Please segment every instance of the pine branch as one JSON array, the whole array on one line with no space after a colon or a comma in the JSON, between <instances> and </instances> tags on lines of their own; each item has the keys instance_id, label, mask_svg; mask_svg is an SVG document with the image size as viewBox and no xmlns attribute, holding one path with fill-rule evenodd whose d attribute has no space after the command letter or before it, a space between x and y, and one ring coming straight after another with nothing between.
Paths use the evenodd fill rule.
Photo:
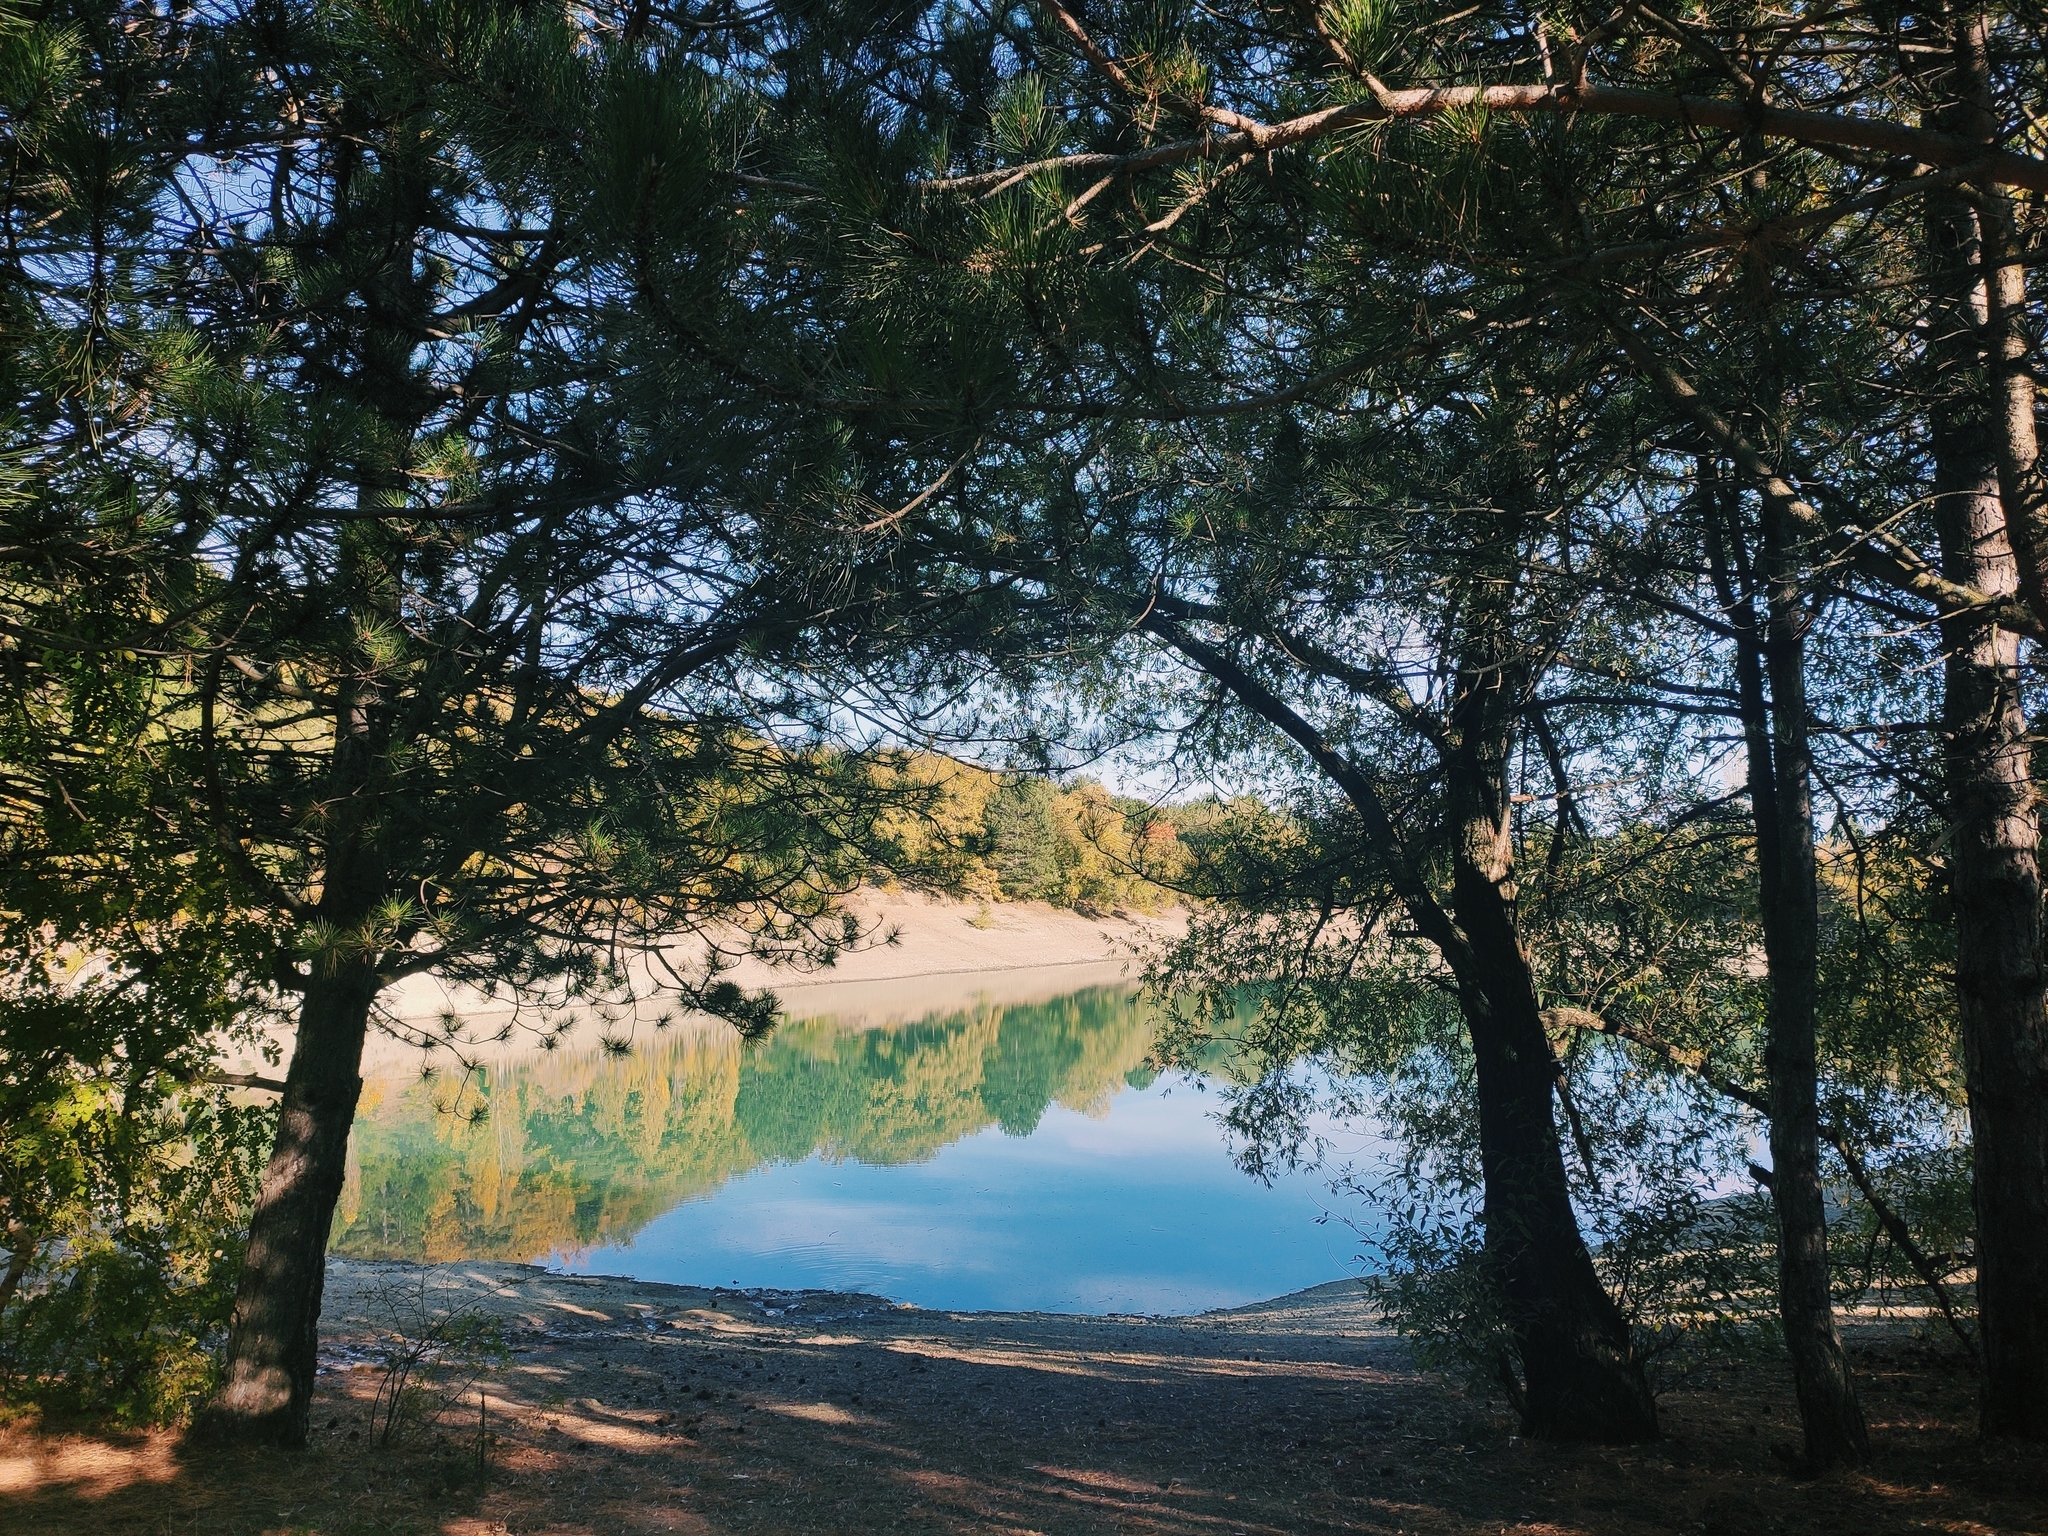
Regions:
<instances>
[{"instance_id":1,"label":"pine branch","mask_svg":"<svg viewBox=\"0 0 2048 1536\"><path fill-rule=\"evenodd\" d=\"M1123 175L1199 159L1229 159L1248 153L1271 153L1376 123L1436 117L1475 109L1504 114L1564 113L1632 117L1735 132L1755 131L1800 143L1870 150L1933 166L1962 169L1968 181L2048 192L2048 160L2002 150L1987 150L1981 140L1844 113L1823 113L1703 97L1591 85L1578 86L1545 84L1382 89L1374 101L1342 103L1274 124L1255 123L1225 132L1174 141L1131 153L1073 153L984 172L926 180L918 184L922 191L993 195L1039 173Z\"/></svg>"}]
</instances>

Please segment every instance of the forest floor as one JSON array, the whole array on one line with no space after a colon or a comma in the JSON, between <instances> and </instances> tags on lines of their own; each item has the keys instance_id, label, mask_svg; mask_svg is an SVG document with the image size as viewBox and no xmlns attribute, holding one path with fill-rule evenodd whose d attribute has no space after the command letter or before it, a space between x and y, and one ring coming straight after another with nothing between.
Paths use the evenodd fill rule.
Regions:
<instances>
[{"instance_id":1,"label":"forest floor","mask_svg":"<svg viewBox=\"0 0 2048 1536\"><path fill-rule=\"evenodd\" d=\"M1797 1423L1782 1371L1760 1363L1715 1371L1663 1396L1664 1441L1632 1449L1557 1446L1518 1439L1509 1416L1416 1371L1349 1281L1232 1311L1182 1318L932 1313L861 1296L697 1290L543 1272L517 1265L460 1265L429 1272L337 1260L331 1272L314 1437L303 1453L226 1453L185 1445L171 1434L91 1435L18 1423L0 1428L0 1531L56 1536L369 1536L373 1533L1023 1533L1574 1533L1970 1533L2048 1533L2048 1464L2037 1450L1982 1447L1972 1431L1972 1378L1954 1354L1897 1323L1857 1323L1848 1330L1877 1453L1869 1469L1809 1480L1783 1460ZM493 1318L510 1343L439 1420L377 1444L378 1342L452 1315ZM477 1393L486 1396L486 1466L478 1470Z\"/></svg>"}]
</instances>

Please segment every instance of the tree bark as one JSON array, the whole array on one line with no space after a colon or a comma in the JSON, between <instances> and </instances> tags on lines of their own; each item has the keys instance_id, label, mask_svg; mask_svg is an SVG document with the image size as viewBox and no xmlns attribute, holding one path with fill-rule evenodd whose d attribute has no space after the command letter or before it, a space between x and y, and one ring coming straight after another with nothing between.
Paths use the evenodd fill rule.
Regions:
<instances>
[{"instance_id":1,"label":"tree bark","mask_svg":"<svg viewBox=\"0 0 2048 1536\"><path fill-rule=\"evenodd\" d=\"M1964 257L1974 269L1969 306L1981 347L1989 415L1986 420L2011 560L2016 564L2018 592L2035 614L2048 622L2048 476L2042 465L2026 317L2026 272L2010 193L1989 177L1976 186L1969 244L1948 249L1946 255ZM1929 115L1931 123L1958 139L1995 146L2001 137L1989 62L1991 23L1982 10L1949 13L1951 56L1947 104ZM1941 203L1952 208L1959 200L1944 194ZM1951 306L1949 319L1963 318ZM1937 279L1949 269L1936 267Z\"/></svg>"},{"instance_id":2,"label":"tree bark","mask_svg":"<svg viewBox=\"0 0 2048 1536\"><path fill-rule=\"evenodd\" d=\"M1773 1204L1779 1227L1777 1298L1801 1416L1806 1463L1815 1470L1869 1459L1868 1431L1835 1324L1827 1241L1825 1189L1821 1175L1817 1048L1818 974L1818 888L1804 668L1807 616L1786 521L1765 503L1766 618L1760 635L1751 595L1737 591L1726 558L1742 536L1729 507L1708 509L1723 520L1714 560L1721 597L1737 630L1736 668L1759 871L1759 894L1767 973L1765 1068Z\"/></svg>"},{"instance_id":3,"label":"tree bark","mask_svg":"<svg viewBox=\"0 0 2048 1536\"><path fill-rule=\"evenodd\" d=\"M1459 997L1475 1054L1487 1253L1501 1287L1523 1372L1523 1432L1544 1440L1639 1443L1659 1435L1654 1401L1625 1319L1599 1280L1572 1208L1553 1105L1556 1070L1525 957L1507 930L1474 941L1480 967L1471 979L1460 978ZM1497 903L1486 896L1482 874L1460 869L1460 921L1485 930L1501 927L1477 911Z\"/></svg>"},{"instance_id":4,"label":"tree bark","mask_svg":"<svg viewBox=\"0 0 2048 1536\"><path fill-rule=\"evenodd\" d=\"M1984 1433L2048 1442L2048 1009L2044 1007L2039 829L2028 765L2028 729L2022 706L2016 638L2007 631L1957 618L1946 621L1943 729L1959 1016L1973 1139L1979 1336L1985 1362L1979 1418ZM1951 458L1942 466L1959 477L1940 476L1944 552L1985 579L2012 582L2016 573L1985 462L1968 478L1968 463Z\"/></svg>"},{"instance_id":5,"label":"tree bark","mask_svg":"<svg viewBox=\"0 0 2048 1536\"><path fill-rule=\"evenodd\" d=\"M1502 1290L1523 1370L1523 1431L1538 1438L1616 1443L1644 1442L1658 1437L1655 1403L1625 1319L1598 1278L1572 1206L1553 1100L1558 1075L1529 958L1519 935L1507 775L1519 705L1514 676L1483 655L1463 668L1445 762L1453 816L1453 901L1464 945L1450 957L1475 1057L1487 1254Z\"/></svg>"},{"instance_id":6,"label":"tree bark","mask_svg":"<svg viewBox=\"0 0 2048 1536\"><path fill-rule=\"evenodd\" d=\"M256 1201L232 1321L224 1384L202 1420L202 1430L215 1438L296 1448L305 1444L314 1379L326 1247L344 1176L348 1140L361 1089L360 1066L370 1008L380 984L372 965L355 960L310 978L302 1004L274 1145Z\"/></svg>"},{"instance_id":7,"label":"tree bark","mask_svg":"<svg viewBox=\"0 0 2048 1536\"><path fill-rule=\"evenodd\" d=\"M2048 1002L2044 1002L2043 929L2039 841L2017 635L1975 614L1944 620L1943 744L1959 1019L1972 1132L1983 1434L2048 1442ZM1964 573L1985 592L2040 602L2042 552L2044 538L2032 389L2014 324L2024 272L2009 259L2009 209L1987 188L1990 204L1946 194L1929 201L1928 256L1935 300L1929 326L1937 519L1946 574ZM1991 129L1983 66L1984 18L1979 14L1955 21L1960 100L1935 116L1939 127L1980 134Z\"/></svg>"},{"instance_id":8,"label":"tree bark","mask_svg":"<svg viewBox=\"0 0 2048 1536\"><path fill-rule=\"evenodd\" d=\"M1487 1248L1522 1359L1523 1430L1533 1436L1566 1441L1637 1443L1658 1437L1655 1403L1624 1319L1600 1282L1573 1212L1552 1102L1557 1073L1516 921L1506 773L1520 701L1506 687L1497 664L1466 667L1451 739L1438 744L1452 789L1456 917L1446 911L1407 854L1372 777L1334 747L1304 717L1234 658L1149 606L1139 623L1231 691L1244 706L1298 743L1359 814L1368 846L1418 930L1441 953L1454 976L1476 1063Z\"/></svg>"},{"instance_id":9,"label":"tree bark","mask_svg":"<svg viewBox=\"0 0 2048 1536\"><path fill-rule=\"evenodd\" d=\"M1772 555L1765 657L1771 695L1771 757L1761 766L1772 781L1776 879L1765 878L1762 908L1768 971L1767 1073L1774 1203L1779 1219L1780 1312L1793 1365L1808 1464L1815 1468L1865 1462L1869 1455L1868 1431L1835 1325L1819 1135L1817 1040L1819 918L1805 665L1803 593L1780 541L1767 539Z\"/></svg>"}]
</instances>

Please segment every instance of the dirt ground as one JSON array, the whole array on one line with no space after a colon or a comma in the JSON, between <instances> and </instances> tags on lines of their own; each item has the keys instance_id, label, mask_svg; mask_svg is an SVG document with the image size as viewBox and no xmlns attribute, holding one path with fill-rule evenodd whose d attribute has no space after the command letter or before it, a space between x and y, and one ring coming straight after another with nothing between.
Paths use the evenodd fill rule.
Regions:
<instances>
[{"instance_id":1,"label":"dirt ground","mask_svg":"<svg viewBox=\"0 0 2048 1536\"><path fill-rule=\"evenodd\" d=\"M164 1434L96 1438L19 1424L0 1429L0 1532L220 1536L538 1533L1174 1533L1653 1533L2048 1533L2048 1467L2038 1452L1980 1447L1971 1429L1971 1377L1953 1354L1893 1323L1850 1330L1877 1452L1870 1469L1811 1481L1794 1475L1773 1448L1793 1442L1795 1418L1781 1372L1758 1365L1720 1372L1663 1397L1664 1442L1626 1451L1520 1441L1506 1415L1417 1373L1347 1281L1237 1311L1174 1319L925 1312L859 1296L693 1290L473 1264L431 1272L337 1261L331 1273L325 1356L312 1445L302 1453L211 1453ZM441 1420L386 1449L374 1443L375 1341L401 1319L454 1310L498 1318L513 1346ZM486 1467L478 1471L477 1389L486 1395Z\"/></svg>"}]
</instances>

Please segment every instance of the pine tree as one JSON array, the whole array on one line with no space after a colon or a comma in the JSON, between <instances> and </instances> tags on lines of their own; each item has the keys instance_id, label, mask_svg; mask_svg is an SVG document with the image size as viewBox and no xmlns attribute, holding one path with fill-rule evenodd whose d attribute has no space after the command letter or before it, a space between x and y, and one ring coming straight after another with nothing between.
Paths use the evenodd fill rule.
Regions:
<instances>
[{"instance_id":1,"label":"pine tree","mask_svg":"<svg viewBox=\"0 0 2048 1536\"><path fill-rule=\"evenodd\" d=\"M876 815L901 798L827 740L878 575L856 532L894 480L861 464L862 435L805 397L837 341L801 269L777 264L776 108L748 83L764 67L761 34L677 32L634 12L553 13L481 0L466 5L273 7L152 19L148 89L124 93L102 54L80 53L77 89L106 108L77 116L83 162L160 145L142 172L109 171L124 219L90 223L94 243L60 253L87 295L129 299L132 318L44 330L124 386L93 405L120 430L65 434L81 407L67 400L42 427L51 455L102 477L67 569L119 611L88 624L57 587L12 587L23 631L76 643L68 673L39 672L34 739L64 750L11 759L13 803L44 828L66 803L84 823L69 845L22 844L19 877L52 889L94 878L76 843L155 854L108 861L115 885L197 866L211 882L185 898L239 933L251 983L283 995L296 1016L274 1147L257 1195L212 1432L292 1444L306 1435L324 1257L371 1028L437 1043L379 1008L388 985L425 972L542 1005L613 1005L654 990L758 1033L776 1006L720 976L735 950L796 962L824 960L854 936L837 900L866 874ZM139 934L80 899L55 938L132 969L175 914L147 911ZM133 776L129 798L74 794L66 768ZM110 689L129 702L117 719L91 701Z\"/></svg>"},{"instance_id":2,"label":"pine tree","mask_svg":"<svg viewBox=\"0 0 2048 1536\"><path fill-rule=\"evenodd\" d=\"M1439 368L1544 333L1564 355L1662 395L1630 464L1649 502L1672 471L1663 450L1702 444L1784 529L1800 579L1967 632L2043 633L2028 574L2041 523L2024 255L2038 211L2015 192L2048 185L2039 137L2038 15L1955 13L1931 25L1869 10L1763 16L1738 9L1533 18L1355 5L1302 13L1075 9L1051 0L997 42L965 25L905 70L898 96L932 157L890 219L912 235L893 291L948 289L978 338L1007 337L1013 360L973 397L991 439L1061 444L1035 494L1072 509L1098 441L1119 422L1181 423L1185 437L1153 452L1198 454L1235 419L1394 409L1444 384ZM2030 835L2012 815L2010 731L1983 717L2014 689L1980 668L1957 679L1979 764L1956 779L1955 822L1973 845L1971 898L2001 938L1963 944L1975 1045L1972 1097L1981 1148L1987 1337L2007 1341L1987 1382L1986 1428L2037 1434L2041 1284L2032 1244L2048 1179L2036 1086L2048 1064L2036 993L2039 908ZM1876 403L1922 398L1914 346L1930 290L1916 285L1921 202L1962 185L1981 214L1971 235L1948 243L1972 269L1975 411L1986 453L1942 470L1954 486L1997 484L2014 577L1994 549L1952 547L1944 567L1908 445L1926 414ZM1802 1387L1815 1462L1853 1454L1860 1438L1840 1393ZM1034 552L1060 570L1087 541L1085 517L1051 511ZM981 504L1034 495L1007 446L979 471ZM1128 593L1163 575L1136 560L1116 577ZM1884 379L1877 397L1850 381Z\"/></svg>"}]
</instances>

